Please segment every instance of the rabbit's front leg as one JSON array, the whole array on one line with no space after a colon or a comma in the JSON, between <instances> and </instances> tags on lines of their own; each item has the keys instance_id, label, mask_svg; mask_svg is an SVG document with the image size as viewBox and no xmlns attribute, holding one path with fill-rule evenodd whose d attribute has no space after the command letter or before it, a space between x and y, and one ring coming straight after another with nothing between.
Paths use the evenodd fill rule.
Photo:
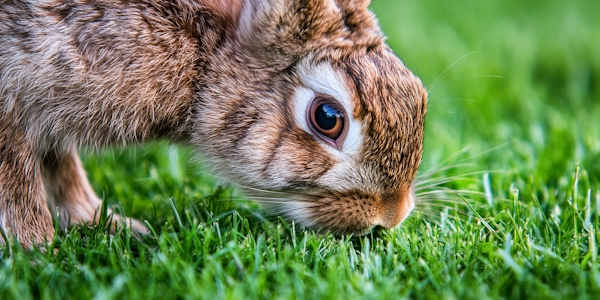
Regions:
<instances>
[{"instance_id":1,"label":"rabbit's front leg","mask_svg":"<svg viewBox=\"0 0 600 300\"><path fill-rule=\"evenodd\" d=\"M54 235L54 229L52 225L52 219L46 203L44 186L41 174L39 154L26 140L24 131L17 128L12 122L0 120L0 225L9 238L16 237L23 247L28 248L37 244L44 244L52 240ZM4 244L4 240L0 237L0 244Z\"/></svg>"},{"instance_id":2,"label":"rabbit's front leg","mask_svg":"<svg viewBox=\"0 0 600 300\"><path fill-rule=\"evenodd\" d=\"M60 219L60 227L65 228L75 223L86 222L92 223L95 215L97 222L100 215L100 208L103 201L98 198L90 185L75 147L71 147L66 153L58 153L52 150L47 153L43 161L43 170L46 187L48 194L48 203L51 208L59 207ZM137 220L123 217L113 213L111 228L111 232L114 232L116 224L130 226L134 232L145 234L147 230L144 225Z\"/></svg>"}]
</instances>

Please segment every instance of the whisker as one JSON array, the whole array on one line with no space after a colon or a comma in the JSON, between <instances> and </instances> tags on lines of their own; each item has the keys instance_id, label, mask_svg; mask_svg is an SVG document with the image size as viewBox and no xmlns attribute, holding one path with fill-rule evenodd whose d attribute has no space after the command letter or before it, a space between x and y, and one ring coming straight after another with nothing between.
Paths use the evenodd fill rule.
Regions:
<instances>
[{"instance_id":1,"label":"whisker","mask_svg":"<svg viewBox=\"0 0 600 300\"><path fill-rule=\"evenodd\" d=\"M455 97L457 98L447 98L429 99L428 101L428 105L438 102L447 101L457 100L461 100L468 103L474 103L478 102L478 100L466 98L459 98Z\"/></svg>"},{"instance_id":2,"label":"whisker","mask_svg":"<svg viewBox=\"0 0 600 300\"><path fill-rule=\"evenodd\" d=\"M299 197L270 197L252 196L246 196L243 198L253 200L278 200L297 201L308 201Z\"/></svg>"},{"instance_id":3,"label":"whisker","mask_svg":"<svg viewBox=\"0 0 600 300\"><path fill-rule=\"evenodd\" d=\"M238 184L235 185L239 187L243 190L249 190L256 191L264 193L276 194L291 195L296 195L298 194L287 193L289 192L274 191L266 190L258 188L251 187Z\"/></svg>"},{"instance_id":4,"label":"whisker","mask_svg":"<svg viewBox=\"0 0 600 300\"><path fill-rule=\"evenodd\" d=\"M415 186L417 187L432 183L432 182L436 182L438 181L451 179L456 180L464 180L473 179L462 174L459 175L456 175L448 177L432 177L428 179L424 179L424 180L417 179L416 182Z\"/></svg>"},{"instance_id":5,"label":"whisker","mask_svg":"<svg viewBox=\"0 0 600 300\"><path fill-rule=\"evenodd\" d=\"M417 181L421 178L429 178L434 175L441 172L451 169L455 169L469 166L473 166L476 164L472 163L456 163L458 164L453 164L437 169L431 169L422 174L417 175Z\"/></svg>"},{"instance_id":6,"label":"whisker","mask_svg":"<svg viewBox=\"0 0 600 300\"><path fill-rule=\"evenodd\" d=\"M446 81L446 83L454 81L463 79L480 78L484 77L489 78L493 78L506 79L506 77L498 75L489 74L485 74L483 75L477 75L465 76L461 76L450 79Z\"/></svg>"},{"instance_id":7,"label":"whisker","mask_svg":"<svg viewBox=\"0 0 600 300\"><path fill-rule=\"evenodd\" d=\"M421 192L415 194L417 197L425 195L446 194L453 194L455 195L459 193L465 194L469 194L481 196L485 196L484 192L465 190L461 190L445 189L445 187L440 187L440 190L432 190Z\"/></svg>"},{"instance_id":8,"label":"whisker","mask_svg":"<svg viewBox=\"0 0 600 300\"><path fill-rule=\"evenodd\" d=\"M288 214L291 212L301 211L305 211L319 207L316 205L309 205L307 206L295 207L291 207L284 209L276 209L275 211L280 214Z\"/></svg>"},{"instance_id":9,"label":"whisker","mask_svg":"<svg viewBox=\"0 0 600 300\"><path fill-rule=\"evenodd\" d=\"M416 205L416 209L417 207L419 211L442 211L438 209L440 208L447 209L450 211L454 211L465 215L468 215L468 211L451 206L443 204L430 203L426 205Z\"/></svg>"},{"instance_id":10,"label":"whisker","mask_svg":"<svg viewBox=\"0 0 600 300\"><path fill-rule=\"evenodd\" d=\"M433 168L427 171L423 174L417 175L417 179L425 177L426 178L438 173L446 170L474 165L473 163L465 163L465 161L471 160L475 158L504 147L510 143L508 142L501 144L481 152L456 161L454 164L444 165L452 160L469 151L470 146L466 146L452 155L440 162L441 168L437 169ZM505 172L503 171L495 171L498 172Z\"/></svg>"},{"instance_id":11,"label":"whisker","mask_svg":"<svg viewBox=\"0 0 600 300\"><path fill-rule=\"evenodd\" d=\"M245 200L248 201L259 203L263 203L276 204L288 204L291 202L287 201L275 201L267 200L269 201L261 200Z\"/></svg>"},{"instance_id":12,"label":"whisker","mask_svg":"<svg viewBox=\"0 0 600 300\"><path fill-rule=\"evenodd\" d=\"M437 213L430 212L426 211L418 211L415 213L420 214L427 215L427 216L438 219L441 219L444 214L445 214L445 217L447 220L456 221L461 218L460 217L453 214L446 214L442 211L437 211Z\"/></svg>"},{"instance_id":13,"label":"whisker","mask_svg":"<svg viewBox=\"0 0 600 300\"><path fill-rule=\"evenodd\" d=\"M415 191L419 192L419 191L431 189L440 185L452 182L461 181L467 181L471 180L473 181L477 181L477 179L471 178L466 178L461 176L457 177L450 177L430 184L423 186L416 186Z\"/></svg>"},{"instance_id":14,"label":"whisker","mask_svg":"<svg viewBox=\"0 0 600 300\"><path fill-rule=\"evenodd\" d=\"M506 142L501 144L484 151L481 152L470 156L456 162L461 162L474 159L475 158L484 155L488 153L496 150L507 146L510 142ZM496 171L499 172L504 172L502 171Z\"/></svg>"},{"instance_id":15,"label":"whisker","mask_svg":"<svg viewBox=\"0 0 600 300\"><path fill-rule=\"evenodd\" d=\"M417 185L424 183L428 183L428 182L437 180L452 178L462 176L469 176L476 175L484 173L499 173L504 171L485 170L483 171L477 171L467 172L460 174L454 175L450 177L431 177L430 179L426 179L418 180L417 178ZM453 168L448 168L451 169Z\"/></svg>"},{"instance_id":16,"label":"whisker","mask_svg":"<svg viewBox=\"0 0 600 300\"><path fill-rule=\"evenodd\" d=\"M459 193L469 194L470 195L480 197L484 197L486 193L474 190L454 189L444 186L440 186L435 189L436 190L430 190L421 192L420 193L415 195L425 195L423 196L439 194L446 195L450 195L455 196Z\"/></svg>"},{"instance_id":17,"label":"whisker","mask_svg":"<svg viewBox=\"0 0 600 300\"><path fill-rule=\"evenodd\" d=\"M458 201L460 198L459 194L450 194L448 195L427 195L419 197L418 196L416 200L419 202L433 202L447 200L454 200ZM469 198L471 199L469 200L478 201L484 197L477 195L472 195L473 196Z\"/></svg>"},{"instance_id":18,"label":"whisker","mask_svg":"<svg viewBox=\"0 0 600 300\"><path fill-rule=\"evenodd\" d=\"M417 202L417 204L422 203L425 205L425 204L432 203L446 203L457 204L461 206L465 205L466 204L462 203L457 199L444 199L432 198L430 199L425 199L425 201L424 201L420 199Z\"/></svg>"},{"instance_id":19,"label":"whisker","mask_svg":"<svg viewBox=\"0 0 600 300\"><path fill-rule=\"evenodd\" d=\"M442 224L439 222L441 218L442 217L435 214L431 214L422 212L417 212L416 214L412 214L406 219L423 219L426 221L434 223L438 225Z\"/></svg>"},{"instance_id":20,"label":"whisker","mask_svg":"<svg viewBox=\"0 0 600 300\"><path fill-rule=\"evenodd\" d=\"M454 181L459 181L468 180L477 182L482 180L481 179L468 177L467 176L479 175L480 174L500 172L502 171L476 171L474 172L470 172L459 175L447 177L442 177L436 181L432 179L428 182L422 183L418 182L415 186L417 191L434 187L438 185ZM424 186L423 184L429 184Z\"/></svg>"},{"instance_id":21,"label":"whisker","mask_svg":"<svg viewBox=\"0 0 600 300\"><path fill-rule=\"evenodd\" d=\"M463 59L472 54L476 53L476 51L472 51L474 52L470 52L462 56L456 60L451 64L439 75L435 78L433 82L429 85L431 87L427 90L430 92L434 89L439 82L443 79L444 74L445 74L455 65Z\"/></svg>"},{"instance_id":22,"label":"whisker","mask_svg":"<svg viewBox=\"0 0 600 300\"><path fill-rule=\"evenodd\" d=\"M451 161L457 158L464 153L466 153L470 150L471 146L469 145L465 147L453 154L448 157L440 162L440 165L444 166ZM465 160L460 160L453 163L458 164Z\"/></svg>"},{"instance_id":23,"label":"whisker","mask_svg":"<svg viewBox=\"0 0 600 300\"><path fill-rule=\"evenodd\" d=\"M476 191L460 190L444 189L444 187L439 187L444 190L439 191L435 191L421 192L424 193L429 193L424 195L422 194L416 194L417 198L417 201L426 202L430 200L436 201L437 200L447 199L450 200L456 198L456 202L464 203L464 201L457 199L463 199L458 195L465 194L471 197L477 197L477 199L467 199L470 200L485 199L485 193ZM513 200L501 197L492 197L493 201L504 202L512 202ZM436 192L448 198L435 197ZM471 204L480 205L488 205L484 203L480 203L476 201L476 202ZM452 192L456 190L458 192Z\"/></svg>"},{"instance_id":24,"label":"whisker","mask_svg":"<svg viewBox=\"0 0 600 300\"><path fill-rule=\"evenodd\" d=\"M444 213L443 210L415 210L413 214L410 215L421 214L425 214L431 216L435 216L437 217ZM452 215L455 217L457 216Z\"/></svg>"},{"instance_id":25,"label":"whisker","mask_svg":"<svg viewBox=\"0 0 600 300\"><path fill-rule=\"evenodd\" d=\"M462 181L471 180L474 178L461 175L454 175L456 176L442 177L438 177L434 178L424 181L416 182L415 187L417 188L421 188L429 185L436 184L440 184L444 183L448 181Z\"/></svg>"}]
</instances>

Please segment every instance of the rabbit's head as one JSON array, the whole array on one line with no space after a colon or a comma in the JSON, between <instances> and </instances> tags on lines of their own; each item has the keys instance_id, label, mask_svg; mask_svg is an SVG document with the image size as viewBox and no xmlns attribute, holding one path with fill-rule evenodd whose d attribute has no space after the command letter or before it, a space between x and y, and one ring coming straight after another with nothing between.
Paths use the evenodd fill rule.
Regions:
<instances>
[{"instance_id":1,"label":"rabbit's head","mask_svg":"<svg viewBox=\"0 0 600 300\"><path fill-rule=\"evenodd\" d=\"M415 202L412 184L421 159L427 96L421 81L409 71L384 42L384 38L365 0L243 0L234 32L207 61L200 80L193 141L205 153L207 161L222 175L239 184L276 213L307 227L337 234L364 234L374 226L394 227L404 220L412 210Z\"/></svg>"}]
</instances>

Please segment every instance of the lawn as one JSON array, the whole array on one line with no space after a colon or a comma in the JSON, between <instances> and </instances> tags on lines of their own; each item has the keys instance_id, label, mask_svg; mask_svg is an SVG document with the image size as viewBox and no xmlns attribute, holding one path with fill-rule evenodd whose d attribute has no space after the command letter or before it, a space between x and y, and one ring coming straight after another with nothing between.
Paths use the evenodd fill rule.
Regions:
<instances>
[{"instance_id":1,"label":"lawn","mask_svg":"<svg viewBox=\"0 0 600 300\"><path fill-rule=\"evenodd\" d=\"M426 122L425 151L420 175L421 201L412 216L396 230L379 230L364 237L320 236L264 214L260 207L248 201L233 188L202 171L191 150L161 143L84 154L84 163L96 192L118 211L148 222L154 232L139 242L123 229L112 237L97 227L78 226L59 233L51 246L58 250L25 252L14 244L10 255L6 248L0 259L0 299L404 299L596 299L600 293L599 253L600 235L600 1L442 0L374 0L372 6L393 49L411 70L421 78L429 91L429 111Z\"/></svg>"}]
</instances>

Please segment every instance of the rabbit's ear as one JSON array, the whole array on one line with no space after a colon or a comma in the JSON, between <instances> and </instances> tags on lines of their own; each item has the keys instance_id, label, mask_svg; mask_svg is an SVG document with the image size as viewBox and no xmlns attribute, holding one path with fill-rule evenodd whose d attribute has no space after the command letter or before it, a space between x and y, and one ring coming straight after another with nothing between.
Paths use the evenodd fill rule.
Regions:
<instances>
[{"instance_id":1,"label":"rabbit's ear","mask_svg":"<svg viewBox=\"0 0 600 300\"><path fill-rule=\"evenodd\" d=\"M324 46L335 48L354 48L359 45L377 45L383 42L382 35L374 17L368 9L369 0L239 0L243 1L235 36L236 41L249 56L255 59L252 63L260 67L266 67L277 66L284 67L305 54L318 49L323 50Z\"/></svg>"},{"instance_id":2,"label":"rabbit's ear","mask_svg":"<svg viewBox=\"0 0 600 300\"><path fill-rule=\"evenodd\" d=\"M241 0L244 2L241 12L238 27L238 37L244 40L249 41L258 36L265 36L271 32L282 34L301 33L316 21L323 22L325 26L341 18L341 11L334 0Z\"/></svg>"},{"instance_id":3,"label":"rabbit's ear","mask_svg":"<svg viewBox=\"0 0 600 300\"><path fill-rule=\"evenodd\" d=\"M363 17L365 12L368 12L368 6L372 0L236 0L243 2L238 25L238 36L243 39L249 40L258 34L273 29L276 25L279 32L292 29L292 25L296 25L295 31L288 31L288 33L310 34L321 33L324 31L330 31L330 26L335 24L339 21L345 21L349 16L356 15ZM318 29L315 31L311 31L307 32L307 29Z\"/></svg>"},{"instance_id":4,"label":"rabbit's ear","mask_svg":"<svg viewBox=\"0 0 600 300\"><path fill-rule=\"evenodd\" d=\"M269 55L272 59L274 54L279 57L286 56L294 56L294 52L302 50L302 45L323 35L343 29L343 13L334 0L243 0L242 7L236 32L236 39L245 49L262 56Z\"/></svg>"}]
</instances>

